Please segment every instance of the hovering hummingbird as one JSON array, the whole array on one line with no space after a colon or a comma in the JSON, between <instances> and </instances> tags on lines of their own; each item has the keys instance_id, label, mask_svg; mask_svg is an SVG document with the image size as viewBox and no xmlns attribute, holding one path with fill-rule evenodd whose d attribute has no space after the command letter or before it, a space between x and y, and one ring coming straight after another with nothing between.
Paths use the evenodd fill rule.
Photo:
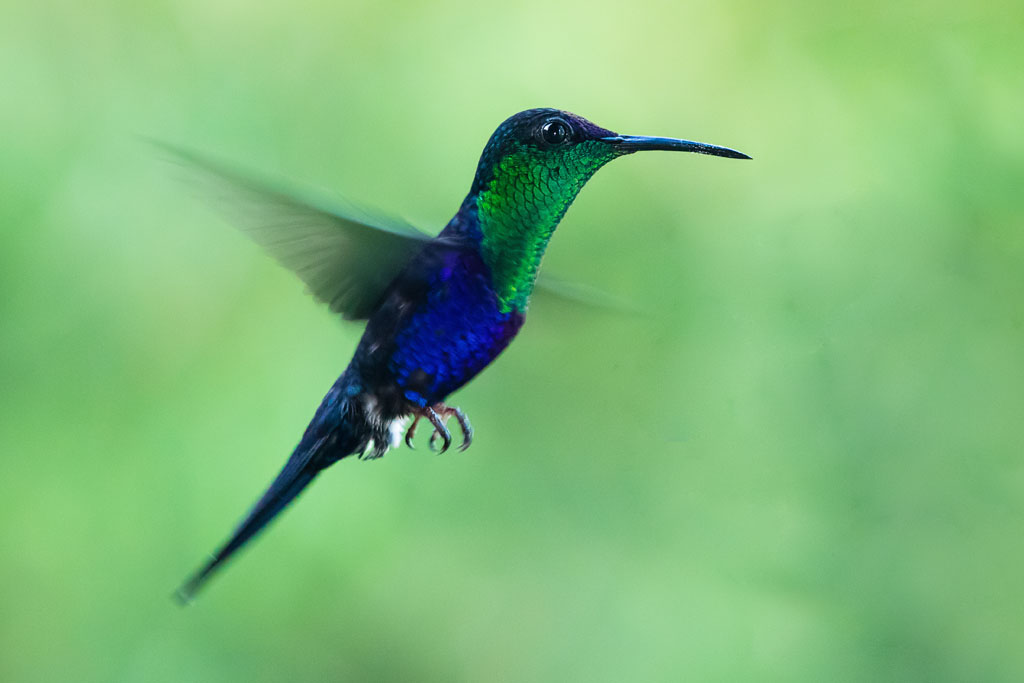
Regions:
<instances>
[{"instance_id":1,"label":"hovering hummingbird","mask_svg":"<svg viewBox=\"0 0 1024 683\"><path fill-rule=\"evenodd\" d=\"M463 451L472 442L473 430L461 409L445 404L446 397L472 379L505 349L521 328L549 238L582 187L599 168L615 158L645 150L685 151L737 159L751 158L733 149L672 138L619 135L569 112L542 107L517 113L499 125L484 148L470 190L454 217L435 238L399 222L382 220L351 206L328 208L258 185L192 153L173 150L187 161L202 167L238 191L261 198L264 214L242 230L306 283L312 295L346 320L366 320L366 328L350 363L325 396L289 460L226 543L178 589L178 598L187 603L223 563L259 532L324 469L348 455L377 459L403 438L409 447L421 419L430 424L432 445L440 438L442 453L453 443L447 424L451 418L458 424Z\"/></svg>"}]
</instances>

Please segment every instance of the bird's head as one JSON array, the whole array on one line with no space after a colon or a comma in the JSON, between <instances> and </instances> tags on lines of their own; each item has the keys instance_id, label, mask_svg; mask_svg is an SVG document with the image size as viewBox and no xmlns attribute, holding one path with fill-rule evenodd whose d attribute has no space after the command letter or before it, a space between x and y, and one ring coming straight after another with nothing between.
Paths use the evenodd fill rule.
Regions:
<instances>
[{"instance_id":1,"label":"bird's head","mask_svg":"<svg viewBox=\"0 0 1024 683\"><path fill-rule=\"evenodd\" d=\"M747 155L727 148L671 138L620 135L571 113L555 109L541 108L523 111L505 120L492 135L482 153L468 201L475 206L480 222L483 251L495 275L504 303L524 308L541 257L552 232L582 187L599 168L616 157L644 150L685 151L747 160Z\"/></svg>"},{"instance_id":2,"label":"bird's head","mask_svg":"<svg viewBox=\"0 0 1024 683\"><path fill-rule=\"evenodd\" d=\"M517 113L500 124L488 141L480 158L473 189L477 192L504 189L495 185L509 184L519 189L522 184L533 184L541 194L561 195L566 190L574 190L572 197L598 169L612 159L638 151L651 150L683 151L749 160L747 155L728 148L672 138L620 135L569 112L548 108L538 108Z\"/></svg>"}]
</instances>

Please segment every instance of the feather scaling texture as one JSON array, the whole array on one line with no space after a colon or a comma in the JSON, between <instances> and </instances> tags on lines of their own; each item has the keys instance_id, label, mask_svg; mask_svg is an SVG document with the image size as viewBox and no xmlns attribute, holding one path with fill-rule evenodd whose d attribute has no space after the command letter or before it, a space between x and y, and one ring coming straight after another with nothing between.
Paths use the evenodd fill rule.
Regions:
<instances>
[{"instance_id":1,"label":"feather scaling texture","mask_svg":"<svg viewBox=\"0 0 1024 683\"><path fill-rule=\"evenodd\" d=\"M482 370L509 344L522 325L523 317L518 311L502 311L490 285L488 270L476 251L449 251L443 255L441 267L430 274L426 300L419 311L409 319L395 338L395 350L388 363L388 370L403 389L405 399L421 407L439 402Z\"/></svg>"},{"instance_id":2,"label":"feather scaling texture","mask_svg":"<svg viewBox=\"0 0 1024 683\"><path fill-rule=\"evenodd\" d=\"M478 194L477 206L482 235L481 251L492 273L493 285L503 311L525 311L537 277L543 255L554 230L581 189L594 173L617 155L616 150L597 142L583 142L570 152L555 156L519 143L499 161L489 185Z\"/></svg>"}]
</instances>

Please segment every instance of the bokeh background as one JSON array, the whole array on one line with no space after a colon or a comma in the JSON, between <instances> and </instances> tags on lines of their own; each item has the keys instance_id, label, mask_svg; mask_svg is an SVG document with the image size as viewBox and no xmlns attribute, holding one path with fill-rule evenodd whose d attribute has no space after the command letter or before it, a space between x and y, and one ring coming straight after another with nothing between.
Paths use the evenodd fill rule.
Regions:
<instances>
[{"instance_id":1,"label":"bokeh background","mask_svg":"<svg viewBox=\"0 0 1024 683\"><path fill-rule=\"evenodd\" d=\"M589 2L289 3L14 0L0 7L0 488L0 679L7 681L249 681L312 680L481 681L1018 681L1024 679L1024 309L1024 7L1018 2L635 2L625 6ZM329 472L188 609L171 601L172 589L230 530L288 455L323 393L347 362L362 329L338 322L188 189L142 136L186 144L278 176L338 191L438 230L459 205L486 137L506 115L535 105L568 108L618 132L682 136L736 147L756 157L752 163L669 153L639 155L610 164L585 189L553 240L545 270L636 302L644 315L610 315L559 302L535 302L526 329L499 362L456 396L479 432L469 453L396 450L377 462L344 461Z\"/></svg>"}]
</instances>

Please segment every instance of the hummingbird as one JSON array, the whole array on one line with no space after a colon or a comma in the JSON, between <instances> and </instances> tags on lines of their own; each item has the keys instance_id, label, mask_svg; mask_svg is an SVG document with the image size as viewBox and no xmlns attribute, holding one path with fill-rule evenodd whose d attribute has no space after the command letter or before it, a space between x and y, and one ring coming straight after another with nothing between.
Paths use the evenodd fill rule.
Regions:
<instances>
[{"instance_id":1,"label":"hummingbird","mask_svg":"<svg viewBox=\"0 0 1024 683\"><path fill-rule=\"evenodd\" d=\"M448 422L458 424L463 451L472 443L473 431L463 410L445 403L447 397L472 379L499 356L521 329L548 242L573 200L593 174L611 160L640 151L659 150L687 152L737 159L752 158L733 149L680 139L616 134L566 110L539 108L519 112L500 124L485 145L468 193L453 218L433 237L394 219L385 219L349 203L328 206L275 190L238 176L199 155L170 148L177 156L206 170L238 192L259 199L259 213L243 231L307 284L310 293L343 319L367 322L351 361L326 394L286 464L224 544L177 591L178 600L187 604L212 575L305 489L321 471L345 457L378 458L403 440L410 448L420 421L429 423L431 448L439 440L442 454L453 444Z\"/></svg>"}]
</instances>

